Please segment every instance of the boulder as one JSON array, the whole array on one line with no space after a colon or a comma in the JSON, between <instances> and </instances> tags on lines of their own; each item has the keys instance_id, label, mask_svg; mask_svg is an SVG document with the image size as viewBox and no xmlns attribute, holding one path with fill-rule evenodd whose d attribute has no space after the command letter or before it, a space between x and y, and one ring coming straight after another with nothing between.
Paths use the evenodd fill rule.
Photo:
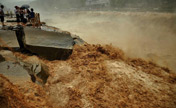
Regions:
<instances>
[{"instance_id":1,"label":"boulder","mask_svg":"<svg viewBox=\"0 0 176 108\"><path fill-rule=\"evenodd\" d=\"M3 61L5 62L0 62L0 70L1 68L0 74L2 74L6 77L12 82L15 83L19 83L27 81L31 81L30 78L30 77L27 70L24 69L21 65L16 62L12 61Z\"/></svg>"},{"instance_id":2,"label":"boulder","mask_svg":"<svg viewBox=\"0 0 176 108\"><path fill-rule=\"evenodd\" d=\"M31 81L40 84L45 84L47 80L49 75L48 70L49 72L48 66L44 63L36 56L29 56L26 58L21 58L17 56L14 56L12 52L10 51L5 50L1 50L0 53L0 57L2 57L3 61L0 62L0 70L1 68L0 74L2 74L10 80L11 82L16 83L22 83L27 81Z\"/></svg>"},{"instance_id":3,"label":"boulder","mask_svg":"<svg viewBox=\"0 0 176 108\"><path fill-rule=\"evenodd\" d=\"M2 55L0 55L0 62L6 61L4 60L6 59L2 57Z\"/></svg>"},{"instance_id":4,"label":"boulder","mask_svg":"<svg viewBox=\"0 0 176 108\"><path fill-rule=\"evenodd\" d=\"M11 51L1 50L0 53L0 57L4 58L2 59L4 60L0 62L0 74L2 74L10 80L11 82L16 83L22 83L27 81L31 81L31 79L30 75L29 75L27 70L21 65L20 64L17 60L17 59L13 54Z\"/></svg>"},{"instance_id":5,"label":"boulder","mask_svg":"<svg viewBox=\"0 0 176 108\"><path fill-rule=\"evenodd\" d=\"M74 45L74 41L70 34L68 33L62 33L50 31L45 31L43 30L30 27L26 27L25 29L26 47L28 50L41 56L45 58L50 60L59 59L64 59L68 58L69 55L71 55L73 46Z\"/></svg>"},{"instance_id":6,"label":"boulder","mask_svg":"<svg viewBox=\"0 0 176 108\"><path fill-rule=\"evenodd\" d=\"M24 35L23 42L25 45L25 49L32 53L36 54L40 56L49 60L54 60L59 59L64 60L68 58L72 53L73 47L76 44L82 44L85 42L77 36L74 36L72 35L68 32L58 31L53 28L53 31L52 28L43 27L41 27L46 29L42 29L30 27L25 27L24 30ZM0 43L1 47L2 45L6 47L7 46L14 48L19 47L19 43L18 45L19 40L19 38L17 43L17 39L16 38L17 35L17 38L19 37L18 35L21 34L19 35L23 34L22 32L16 29L12 29L11 27L6 27L6 30L0 30L0 37L3 41L3 43ZM15 30L16 31L16 35L15 37L15 35L14 31L9 31L11 30ZM20 33L18 33L19 31ZM5 42L5 46L4 44Z\"/></svg>"}]
</instances>

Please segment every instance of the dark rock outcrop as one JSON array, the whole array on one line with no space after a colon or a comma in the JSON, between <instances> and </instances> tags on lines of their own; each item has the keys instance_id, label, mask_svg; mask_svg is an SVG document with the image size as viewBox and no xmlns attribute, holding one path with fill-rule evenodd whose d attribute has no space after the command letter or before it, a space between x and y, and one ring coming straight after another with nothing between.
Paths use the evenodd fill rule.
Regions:
<instances>
[{"instance_id":1,"label":"dark rock outcrop","mask_svg":"<svg viewBox=\"0 0 176 108\"><path fill-rule=\"evenodd\" d=\"M0 62L6 61L4 60L6 59L2 57L2 55L0 55Z\"/></svg>"},{"instance_id":2,"label":"dark rock outcrop","mask_svg":"<svg viewBox=\"0 0 176 108\"><path fill-rule=\"evenodd\" d=\"M26 51L27 49L27 52L30 52L39 56L45 58L49 60L53 60L57 59L64 60L68 58L72 53L73 47L76 44L82 44L85 42L77 36L72 35L68 32L59 31L55 31L54 29L50 28L52 30L47 30L47 27L45 28L46 30L30 27L25 27L24 30L24 35L19 29L21 28L20 26L15 28L7 27L6 30L0 30L0 37L4 42L5 43L0 43L0 45L6 44L5 46L9 46L10 47L15 48L20 46L21 49L23 49L23 46L19 40L22 40L25 48ZM16 31L16 37L14 32L9 30L13 30ZM22 37L21 38L21 39L18 38ZM20 29L22 30L24 29ZM18 39L18 43L17 41Z\"/></svg>"}]
</instances>

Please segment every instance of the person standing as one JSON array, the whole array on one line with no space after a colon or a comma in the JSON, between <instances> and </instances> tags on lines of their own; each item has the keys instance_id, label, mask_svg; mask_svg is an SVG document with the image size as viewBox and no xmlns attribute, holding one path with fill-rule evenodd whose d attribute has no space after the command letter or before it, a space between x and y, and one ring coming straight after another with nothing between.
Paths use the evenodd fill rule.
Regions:
<instances>
[{"instance_id":1,"label":"person standing","mask_svg":"<svg viewBox=\"0 0 176 108\"><path fill-rule=\"evenodd\" d=\"M20 25L20 8L17 6L15 6L15 11L16 17L17 25Z\"/></svg>"},{"instance_id":2,"label":"person standing","mask_svg":"<svg viewBox=\"0 0 176 108\"><path fill-rule=\"evenodd\" d=\"M27 13L25 9L24 8L20 8L20 14L21 22L23 26L26 26L27 20Z\"/></svg>"},{"instance_id":3,"label":"person standing","mask_svg":"<svg viewBox=\"0 0 176 108\"><path fill-rule=\"evenodd\" d=\"M3 12L4 6L2 4L0 7L0 17L2 25L3 26L5 26L4 21L4 10Z\"/></svg>"},{"instance_id":4,"label":"person standing","mask_svg":"<svg viewBox=\"0 0 176 108\"><path fill-rule=\"evenodd\" d=\"M30 21L30 10L28 9L26 9L27 13L27 19L29 23Z\"/></svg>"},{"instance_id":5,"label":"person standing","mask_svg":"<svg viewBox=\"0 0 176 108\"><path fill-rule=\"evenodd\" d=\"M35 13L33 8L31 8L31 11L29 16L30 20L30 23L31 21L33 28L35 25Z\"/></svg>"}]
</instances>

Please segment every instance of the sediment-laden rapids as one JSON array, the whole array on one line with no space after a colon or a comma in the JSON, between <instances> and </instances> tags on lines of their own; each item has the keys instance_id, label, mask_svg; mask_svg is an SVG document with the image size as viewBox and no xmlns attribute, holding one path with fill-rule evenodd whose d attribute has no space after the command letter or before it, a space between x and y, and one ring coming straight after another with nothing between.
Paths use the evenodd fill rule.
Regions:
<instances>
[{"instance_id":1,"label":"sediment-laden rapids","mask_svg":"<svg viewBox=\"0 0 176 108\"><path fill-rule=\"evenodd\" d=\"M72 54L68 60L64 61L60 60L50 61L34 56L30 56L22 54L18 52L14 52L13 54L16 58L21 59L26 62L28 62L32 60L36 61L38 59L40 62L45 64L48 69L49 76L46 83L43 85L33 83L30 81L23 82L23 81L14 84L2 75L0 75L0 94L1 104L4 108L8 107L17 108L53 108L73 108L77 107L84 108L92 107L97 108L101 107L112 108L118 107L122 108L127 107L151 107L172 108L176 107L176 74L167 68L159 66L151 62L148 62L141 59L134 59L126 57L120 49L112 47L111 45L94 45L87 44L80 46L75 46ZM6 60L10 60L7 55L4 54L3 56Z\"/></svg>"}]
</instances>

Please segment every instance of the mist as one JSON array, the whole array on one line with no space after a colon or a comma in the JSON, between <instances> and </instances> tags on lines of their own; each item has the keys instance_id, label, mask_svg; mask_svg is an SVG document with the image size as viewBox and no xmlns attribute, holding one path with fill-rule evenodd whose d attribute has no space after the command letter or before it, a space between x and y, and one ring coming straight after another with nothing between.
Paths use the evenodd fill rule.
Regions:
<instances>
[{"instance_id":1,"label":"mist","mask_svg":"<svg viewBox=\"0 0 176 108\"><path fill-rule=\"evenodd\" d=\"M142 58L146 60L152 61L162 66L168 67L176 72L176 37L176 12L175 14L176 1L172 0L147 0L149 1L143 0L110 0L109 2L109 6L104 6L102 7L93 5L87 6L83 2L79 0L75 0L71 3L70 0L53 0L51 1L45 0L41 6L38 11L41 13L41 19L49 25L54 26L59 28L70 32L79 36L87 42L91 44L111 44L115 47L119 47L124 51L126 55L135 58ZM38 0L38 3L41 3L40 0Z\"/></svg>"},{"instance_id":2,"label":"mist","mask_svg":"<svg viewBox=\"0 0 176 108\"><path fill-rule=\"evenodd\" d=\"M17 26L16 17L5 16L5 26L1 25L0 36L1 45L0 48L0 92L0 102L2 107L24 108L72 108L76 107L83 108L97 108L101 107L105 108L126 107L134 108L139 107L151 107L174 108L176 105L176 13L175 9L176 5L176 0L35 0L33 1L21 0L17 2L19 0L2 0L7 9L11 7L11 3L13 10L15 5L29 4L31 9L32 7L37 16L25 25L21 24ZM78 36L74 36L67 33L69 32ZM40 14L40 21L37 19ZM85 41L85 46L84 43L81 39Z\"/></svg>"},{"instance_id":3,"label":"mist","mask_svg":"<svg viewBox=\"0 0 176 108\"><path fill-rule=\"evenodd\" d=\"M66 10L88 10L86 9L93 10L108 10L125 11L150 11L167 12L175 12L176 8L176 1L174 0L36 0L30 3L33 7L35 7L44 10L55 12Z\"/></svg>"},{"instance_id":4,"label":"mist","mask_svg":"<svg viewBox=\"0 0 176 108\"><path fill-rule=\"evenodd\" d=\"M99 5L86 5L85 0L35 0L29 3L33 9L34 7L35 12L39 12L41 16L41 20L45 22L48 25L57 27L63 30L68 31L81 37L82 39L91 44L111 44L115 47L119 47L124 51L126 55L135 58L142 58L147 60L152 61L162 66L168 67L176 72L176 25L176 12L175 14L176 1L174 0L138 0L109 0L109 5L105 6Z\"/></svg>"},{"instance_id":5,"label":"mist","mask_svg":"<svg viewBox=\"0 0 176 108\"><path fill-rule=\"evenodd\" d=\"M43 21L44 21L49 25L54 26L72 33L78 35L87 42L91 44L112 44L113 46L121 48L125 53L128 56L136 58L142 58L147 60L152 61L162 66L166 66L175 71L176 59L176 20L176 14L170 13L143 12L127 12L105 11L81 11L77 12L61 12L57 14L46 14L41 17Z\"/></svg>"},{"instance_id":6,"label":"mist","mask_svg":"<svg viewBox=\"0 0 176 108\"><path fill-rule=\"evenodd\" d=\"M24 4L29 4L33 1L36 1L34 0L0 0L0 4L4 5L5 7L5 11L7 11L12 10L10 11L14 10L14 6L22 6Z\"/></svg>"}]
</instances>

